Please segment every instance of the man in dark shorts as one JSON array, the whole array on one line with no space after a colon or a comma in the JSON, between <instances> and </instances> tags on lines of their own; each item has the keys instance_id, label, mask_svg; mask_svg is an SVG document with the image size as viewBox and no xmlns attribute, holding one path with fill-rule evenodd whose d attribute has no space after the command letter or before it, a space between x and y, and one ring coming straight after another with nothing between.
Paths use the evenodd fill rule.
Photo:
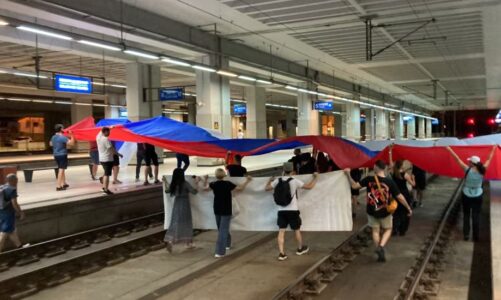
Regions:
<instances>
[{"instance_id":1,"label":"man in dark shorts","mask_svg":"<svg viewBox=\"0 0 501 300\"><path fill-rule=\"evenodd\" d=\"M182 168L184 172L185 171L187 170L190 164L189 156L185 154L181 153L176 153L177 167L178 168ZM184 165L184 166L181 165L185 164Z\"/></svg>"},{"instance_id":2,"label":"man in dark shorts","mask_svg":"<svg viewBox=\"0 0 501 300\"><path fill-rule=\"evenodd\" d=\"M53 154L58 168L58 172L57 181L56 191L62 191L68 188L69 186L66 181L65 172L67 168L68 164L68 152L67 147L72 146L75 142L72 132L69 132L70 136L69 140L63 133L64 126L61 124L56 124L55 127L55 133L50 140L50 144L53 148Z\"/></svg>"},{"instance_id":3,"label":"man in dark shorts","mask_svg":"<svg viewBox=\"0 0 501 300\"><path fill-rule=\"evenodd\" d=\"M301 222L300 213L297 202L298 201L297 192L300 189L311 189L315 186L317 178L317 173L313 173L313 178L310 182L306 184L295 178L291 177L294 173L294 165L290 162L286 162L283 167L283 175L281 178L281 182L289 180L290 191L292 198L291 202L286 206L278 206L277 223L279 230L277 238L279 253L278 260L282 261L288 258L284 250L285 242L285 232L288 226L295 232L295 236L297 243L296 255L301 255L306 254L309 250L308 246L303 244L302 235L300 229L302 221ZM265 190L268 191L273 191L279 183L279 179L272 177L267 183Z\"/></svg>"},{"instance_id":4,"label":"man in dark shorts","mask_svg":"<svg viewBox=\"0 0 501 300\"><path fill-rule=\"evenodd\" d=\"M16 174L8 174L6 177L6 184L0 187L0 191L2 194L0 198L0 252L2 252L5 242L9 238L14 244L16 248L23 247L20 241L15 225L16 214L19 216L20 220L24 220L24 214L17 202L17 184L18 180ZM29 244L25 245L29 247Z\"/></svg>"},{"instance_id":5,"label":"man in dark shorts","mask_svg":"<svg viewBox=\"0 0 501 300\"><path fill-rule=\"evenodd\" d=\"M359 205L358 199L360 194L360 190L351 188L352 209L352 219L356 218L356 209ZM361 179L362 174L362 170L360 169L352 169L350 172L351 177L354 181L359 182Z\"/></svg>"},{"instance_id":6,"label":"man in dark shorts","mask_svg":"<svg viewBox=\"0 0 501 300\"><path fill-rule=\"evenodd\" d=\"M103 167L104 171L104 175L99 179L102 183L102 188L103 192L109 195L114 193L109 190L109 180L112 175L113 168L116 162L115 157L123 156L116 151L115 147L112 143L108 138L110 134L110 127L103 127L101 131L97 136L96 140L98 147L99 154L99 158L100 162Z\"/></svg>"},{"instance_id":7,"label":"man in dark shorts","mask_svg":"<svg viewBox=\"0 0 501 300\"><path fill-rule=\"evenodd\" d=\"M159 172L158 167L159 165L158 156L156 153L155 146L147 143L144 143L145 147L144 158L146 167L145 170L145 174L144 172L145 178L144 185L149 185L148 177L151 172L152 172L152 168L151 166L153 165L154 184L157 184L161 182L158 179L158 174Z\"/></svg>"},{"instance_id":8,"label":"man in dark shorts","mask_svg":"<svg viewBox=\"0 0 501 300\"><path fill-rule=\"evenodd\" d=\"M245 177L247 174L247 170L246 168L242 166L242 156L238 154L234 156L234 158L233 163L229 164L229 160L227 159L226 158L225 164L226 170L227 170L230 177ZM230 154L226 156L229 157L231 154L231 152L227 152Z\"/></svg>"}]
</instances>

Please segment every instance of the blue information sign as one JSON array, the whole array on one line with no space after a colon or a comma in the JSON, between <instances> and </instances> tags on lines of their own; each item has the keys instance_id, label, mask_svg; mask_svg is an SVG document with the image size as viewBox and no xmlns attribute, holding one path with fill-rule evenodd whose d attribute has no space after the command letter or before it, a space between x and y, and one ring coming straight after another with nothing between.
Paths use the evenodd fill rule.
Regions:
<instances>
[{"instance_id":1,"label":"blue information sign","mask_svg":"<svg viewBox=\"0 0 501 300\"><path fill-rule=\"evenodd\" d=\"M182 88L160 88L159 91L159 100L161 101L180 100L184 99L184 89Z\"/></svg>"},{"instance_id":2,"label":"blue information sign","mask_svg":"<svg viewBox=\"0 0 501 300\"><path fill-rule=\"evenodd\" d=\"M91 94L92 92L92 82L90 78L67 75L61 74L56 74L54 78L54 89L57 91L67 92Z\"/></svg>"},{"instance_id":3,"label":"blue information sign","mask_svg":"<svg viewBox=\"0 0 501 300\"><path fill-rule=\"evenodd\" d=\"M439 125L439 120L437 119L432 119L431 124L434 125Z\"/></svg>"},{"instance_id":4,"label":"blue information sign","mask_svg":"<svg viewBox=\"0 0 501 300\"><path fill-rule=\"evenodd\" d=\"M332 111L334 107L333 106L333 102L329 101L315 101L314 104L314 109L317 110L328 111Z\"/></svg>"},{"instance_id":5,"label":"blue information sign","mask_svg":"<svg viewBox=\"0 0 501 300\"><path fill-rule=\"evenodd\" d=\"M245 115L246 113L246 105L242 104L235 104L233 107L233 113L236 115Z\"/></svg>"}]
</instances>

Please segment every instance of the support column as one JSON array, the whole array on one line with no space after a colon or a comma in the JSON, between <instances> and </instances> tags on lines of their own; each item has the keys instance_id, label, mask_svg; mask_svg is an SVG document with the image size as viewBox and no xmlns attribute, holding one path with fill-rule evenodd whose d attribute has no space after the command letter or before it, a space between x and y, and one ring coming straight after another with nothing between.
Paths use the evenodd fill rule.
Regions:
<instances>
[{"instance_id":1,"label":"support column","mask_svg":"<svg viewBox=\"0 0 501 300\"><path fill-rule=\"evenodd\" d=\"M247 101L247 107L246 130L246 137L251 138L266 138L267 134L266 121L266 106L265 89L261 87L250 86L245 88L245 97Z\"/></svg>"},{"instance_id":2,"label":"support column","mask_svg":"<svg viewBox=\"0 0 501 300\"><path fill-rule=\"evenodd\" d=\"M313 95L306 93L298 92L297 98L298 104L298 135L319 135L320 131L319 127L319 112L313 109L313 102L315 98ZM314 87L310 85L306 88L312 89Z\"/></svg>"},{"instance_id":3,"label":"support column","mask_svg":"<svg viewBox=\"0 0 501 300\"><path fill-rule=\"evenodd\" d=\"M424 139L426 137L425 132L425 119L420 117L417 118L418 126L418 138L420 139Z\"/></svg>"},{"instance_id":4,"label":"support column","mask_svg":"<svg viewBox=\"0 0 501 300\"><path fill-rule=\"evenodd\" d=\"M112 105L125 105L125 95L115 94L108 94L107 97L107 104ZM109 106L105 107L105 118L119 118L119 108L115 106Z\"/></svg>"},{"instance_id":5,"label":"support column","mask_svg":"<svg viewBox=\"0 0 501 300\"><path fill-rule=\"evenodd\" d=\"M79 103L84 103L89 105L71 105L71 119L73 125L83 119L93 115L91 100L77 99L74 100ZM84 141L77 141L72 148L72 152L87 152L89 149L89 143Z\"/></svg>"},{"instance_id":6,"label":"support column","mask_svg":"<svg viewBox=\"0 0 501 300\"><path fill-rule=\"evenodd\" d=\"M196 125L196 118L197 110L196 103L194 102L192 103L188 103L187 107L188 113L188 123L195 125Z\"/></svg>"},{"instance_id":7,"label":"support column","mask_svg":"<svg viewBox=\"0 0 501 300\"><path fill-rule=\"evenodd\" d=\"M140 63L130 63L126 65L126 83L127 87L126 92L126 100L128 116L128 119L132 121L137 121L157 116L162 115L162 104L154 93L158 93L158 89L161 85L160 67L155 65L151 65Z\"/></svg>"},{"instance_id":8,"label":"support column","mask_svg":"<svg viewBox=\"0 0 501 300\"><path fill-rule=\"evenodd\" d=\"M367 141L375 139L375 128L374 123L375 117L375 113L374 109L370 109L365 111L366 118L365 123L365 140Z\"/></svg>"},{"instance_id":9,"label":"support column","mask_svg":"<svg viewBox=\"0 0 501 300\"><path fill-rule=\"evenodd\" d=\"M389 122L387 113L383 110L376 110L376 139L381 140L387 139L388 137L388 122Z\"/></svg>"},{"instance_id":10,"label":"support column","mask_svg":"<svg viewBox=\"0 0 501 300\"><path fill-rule=\"evenodd\" d=\"M356 141L360 141L360 105L353 103L347 103L346 106L346 138L352 140Z\"/></svg>"},{"instance_id":11,"label":"support column","mask_svg":"<svg viewBox=\"0 0 501 300\"><path fill-rule=\"evenodd\" d=\"M397 112L394 114L395 118L395 139L398 140L402 139L404 135L404 126L402 113Z\"/></svg>"},{"instance_id":12,"label":"support column","mask_svg":"<svg viewBox=\"0 0 501 300\"><path fill-rule=\"evenodd\" d=\"M432 138L432 120L430 119L426 119L426 138Z\"/></svg>"},{"instance_id":13,"label":"support column","mask_svg":"<svg viewBox=\"0 0 501 300\"><path fill-rule=\"evenodd\" d=\"M337 137L344 137L346 133L346 122L344 121L345 119L345 113L340 113L342 114L336 115L334 117L334 135Z\"/></svg>"},{"instance_id":14,"label":"support column","mask_svg":"<svg viewBox=\"0 0 501 300\"><path fill-rule=\"evenodd\" d=\"M416 122L414 117L413 117L408 120L410 121L407 121L407 138L410 139L415 139L416 137Z\"/></svg>"},{"instance_id":15,"label":"support column","mask_svg":"<svg viewBox=\"0 0 501 300\"><path fill-rule=\"evenodd\" d=\"M228 77L218 75L218 74L200 70L196 70L196 82L197 106L196 125L209 129L221 132L224 137L232 137L232 127L230 109L230 89ZM202 59L202 63L209 65L216 65L215 59L208 56ZM223 59L220 63L219 67L228 68L228 59Z\"/></svg>"},{"instance_id":16,"label":"support column","mask_svg":"<svg viewBox=\"0 0 501 300\"><path fill-rule=\"evenodd\" d=\"M286 113L286 121L287 137L291 137L296 136L296 125L293 121L297 119L297 111L291 110L287 110Z\"/></svg>"}]
</instances>

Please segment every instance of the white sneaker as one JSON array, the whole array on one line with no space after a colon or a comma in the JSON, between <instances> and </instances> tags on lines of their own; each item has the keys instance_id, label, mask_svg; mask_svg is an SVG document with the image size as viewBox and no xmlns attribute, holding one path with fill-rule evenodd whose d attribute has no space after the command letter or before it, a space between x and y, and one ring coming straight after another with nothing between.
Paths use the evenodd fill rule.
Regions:
<instances>
[{"instance_id":1,"label":"white sneaker","mask_svg":"<svg viewBox=\"0 0 501 300\"><path fill-rule=\"evenodd\" d=\"M232 250L231 249L231 247L226 247L226 251Z\"/></svg>"},{"instance_id":2,"label":"white sneaker","mask_svg":"<svg viewBox=\"0 0 501 300\"><path fill-rule=\"evenodd\" d=\"M225 256L226 255L222 255L216 254L213 256L216 258L221 258Z\"/></svg>"}]
</instances>

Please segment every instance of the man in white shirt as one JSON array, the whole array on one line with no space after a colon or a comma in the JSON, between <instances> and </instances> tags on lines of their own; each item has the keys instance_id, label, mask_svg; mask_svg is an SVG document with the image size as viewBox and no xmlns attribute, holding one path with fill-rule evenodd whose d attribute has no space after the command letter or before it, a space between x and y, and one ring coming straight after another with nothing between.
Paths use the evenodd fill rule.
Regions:
<instances>
[{"instance_id":1,"label":"man in white shirt","mask_svg":"<svg viewBox=\"0 0 501 300\"><path fill-rule=\"evenodd\" d=\"M244 135L245 136L242 130L243 129L239 129L237 134L237 138L240 139L244 139Z\"/></svg>"},{"instance_id":2,"label":"man in white shirt","mask_svg":"<svg viewBox=\"0 0 501 300\"><path fill-rule=\"evenodd\" d=\"M109 178L112 174L112 170L114 165L114 155L122 156L122 154L118 153L115 148L111 142L108 138L110 134L110 128L106 127L103 127L100 133L97 135L96 140L98 148L99 156L99 160L104 170L104 174L102 178L103 192L109 195L114 194L109 189Z\"/></svg>"},{"instance_id":3,"label":"man in white shirt","mask_svg":"<svg viewBox=\"0 0 501 300\"><path fill-rule=\"evenodd\" d=\"M296 255L302 255L308 252L309 250L308 246L303 245L302 237L300 229L301 225L301 221L300 214L297 202L298 200L298 189L311 189L315 186L317 178L317 173L313 174L313 178L309 183L305 184L301 181L290 176L294 174L294 165L289 162L283 164L283 176L276 179L273 176L268 182L265 189L268 191L274 190L275 203L280 200L276 200L278 196L277 189L282 189L284 184L288 184L290 189L289 202L285 205L279 205L277 223L279 230L277 239L279 250L278 260L282 261L288 258L284 251L285 237L285 232L288 226L294 231L298 247L296 251Z\"/></svg>"}]
</instances>

